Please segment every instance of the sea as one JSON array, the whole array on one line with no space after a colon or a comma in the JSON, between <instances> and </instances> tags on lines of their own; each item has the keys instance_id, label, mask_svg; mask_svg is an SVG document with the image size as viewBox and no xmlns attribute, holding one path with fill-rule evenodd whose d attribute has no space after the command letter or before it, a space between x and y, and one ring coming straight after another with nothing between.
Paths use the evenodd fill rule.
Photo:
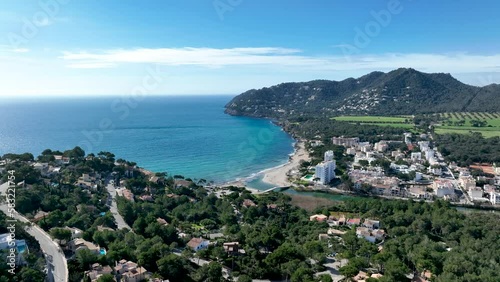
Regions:
<instances>
[{"instance_id":1,"label":"sea","mask_svg":"<svg viewBox=\"0 0 500 282\"><path fill-rule=\"evenodd\" d=\"M166 172L170 175L181 175L194 179L203 179L220 183L240 179L250 179L256 176L260 171L286 163L293 152L294 139L269 120L244 117L231 116L224 113L224 105L230 101L232 97L219 95L205 96L155 96L136 99L132 97L66 98L6 99L0 100L0 154L29 152L36 156L47 148L61 151L80 146L86 153L113 152L116 157L135 162L141 167L156 172Z\"/></svg>"}]
</instances>

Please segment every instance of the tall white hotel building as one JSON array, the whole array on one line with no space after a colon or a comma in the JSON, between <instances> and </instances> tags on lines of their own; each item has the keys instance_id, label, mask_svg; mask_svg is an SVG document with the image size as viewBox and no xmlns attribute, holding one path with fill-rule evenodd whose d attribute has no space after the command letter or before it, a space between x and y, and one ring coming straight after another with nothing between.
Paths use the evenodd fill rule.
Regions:
<instances>
[{"instance_id":1,"label":"tall white hotel building","mask_svg":"<svg viewBox=\"0 0 500 282\"><path fill-rule=\"evenodd\" d=\"M334 177L335 179L335 173L336 163L334 159L334 155L333 151L327 151L324 155L324 161L318 164L315 169L315 178L318 178L320 183L324 184L328 184Z\"/></svg>"}]
</instances>

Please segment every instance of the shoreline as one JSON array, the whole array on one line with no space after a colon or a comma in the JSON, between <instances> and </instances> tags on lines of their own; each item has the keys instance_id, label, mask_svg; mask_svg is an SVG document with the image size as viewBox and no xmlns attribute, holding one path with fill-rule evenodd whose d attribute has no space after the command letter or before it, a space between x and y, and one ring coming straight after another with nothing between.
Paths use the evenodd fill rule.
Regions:
<instances>
[{"instance_id":1,"label":"shoreline","mask_svg":"<svg viewBox=\"0 0 500 282\"><path fill-rule=\"evenodd\" d=\"M288 174L290 171L299 167L302 160L310 161L310 156L308 152L305 148L305 140L296 140L294 143L294 151L289 155L289 159L286 163L273 167L262 170L248 177L234 180L226 182L221 185L223 187L232 186L243 187L253 193L259 193L263 191L252 187L248 186L248 182L253 179L257 177L262 176L262 182L267 184L276 186L280 187L287 186L291 186L292 184L288 179Z\"/></svg>"},{"instance_id":2,"label":"shoreline","mask_svg":"<svg viewBox=\"0 0 500 282\"><path fill-rule=\"evenodd\" d=\"M309 153L306 149L304 140L297 140L294 146L294 150L293 154L289 157L289 161L282 165L263 171L264 175L262 181L268 184L281 187L286 186L291 186L292 184L288 179L289 172L299 167L301 161L310 161L311 159Z\"/></svg>"}]
</instances>

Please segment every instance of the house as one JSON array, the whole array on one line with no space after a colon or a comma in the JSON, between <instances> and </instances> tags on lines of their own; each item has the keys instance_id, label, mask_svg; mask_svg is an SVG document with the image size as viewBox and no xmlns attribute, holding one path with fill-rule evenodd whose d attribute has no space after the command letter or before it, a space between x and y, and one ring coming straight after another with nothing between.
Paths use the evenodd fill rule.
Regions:
<instances>
[{"instance_id":1,"label":"house","mask_svg":"<svg viewBox=\"0 0 500 282\"><path fill-rule=\"evenodd\" d=\"M340 145L346 147L352 147L358 145L359 141L359 139L358 137L352 138L347 138L342 136L340 137L332 137L332 143L335 145Z\"/></svg>"},{"instance_id":2,"label":"house","mask_svg":"<svg viewBox=\"0 0 500 282\"><path fill-rule=\"evenodd\" d=\"M371 233L369 229L365 227L357 227L356 230L356 234L358 237L359 238L363 238L368 241L372 243L375 243L376 239Z\"/></svg>"},{"instance_id":3,"label":"house","mask_svg":"<svg viewBox=\"0 0 500 282\"><path fill-rule=\"evenodd\" d=\"M351 279L354 281L362 281L366 280L369 276L366 272L360 271L356 276Z\"/></svg>"},{"instance_id":4,"label":"house","mask_svg":"<svg viewBox=\"0 0 500 282\"><path fill-rule=\"evenodd\" d=\"M123 282L138 282L147 279L149 275L147 274L147 270L142 267L137 265L137 263L131 261L127 261L123 259L116 264L115 268L116 272L121 276Z\"/></svg>"},{"instance_id":5,"label":"house","mask_svg":"<svg viewBox=\"0 0 500 282\"><path fill-rule=\"evenodd\" d=\"M330 226L336 226L345 225L346 221L346 219L344 215L343 215L338 218L337 218L333 216L329 216L328 218L328 222Z\"/></svg>"},{"instance_id":6,"label":"house","mask_svg":"<svg viewBox=\"0 0 500 282\"><path fill-rule=\"evenodd\" d=\"M148 194L146 195L142 195L138 198L141 199L143 201L153 202L154 200L152 196L153 195Z\"/></svg>"},{"instance_id":7,"label":"house","mask_svg":"<svg viewBox=\"0 0 500 282\"><path fill-rule=\"evenodd\" d=\"M192 238L187 244L187 246L191 248L192 250L196 252L203 249L208 247L209 243L209 241L207 240L205 240L200 237L201 238Z\"/></svg>"},{"instance_id":8,"label":"house","mask_svg":"<svg viewBox=\"0 0 500 282\"><path fill-rule=\"evenodd\" d=\"M455 195L454 189L454 185L448 180L443 179L439 179L434 181L432 187L433 185L434 192L437 197L440 198L447 196L451 196Z\"/></svg>"},{"instance_id":9,"label":"house","mask_svg":"<svg viewBox=\"0 0 500 282\"><path fill-rule=\"evenodd\" d=\"M459 182L462 187L466 190L477 187L476 186L476 182L472 176L468 175L469 176L462 176L459 178Z\"/></svg>"},{"instance_id":10,"label":"house","mask_svg":"<svg viewBox=\"0 0 500 282\"><path fill-rule=\"evenodd\" d=\"M414 161L420 161L422 158L422 153L420 152L412 152L411 155L411 160Z\"/></svg>"},{"instance_id":11,"label":"house","mask_svg":"<svg viewBox=\"0 0 500 282\"><path fill-rule=\"evenodd\" d=\"M381 229L376 229L371 232L374 237L379 240L382 240L386 235L385 231Z\"/></svg>"},{"instance_id":12,"label":"house","mask_svg":"<svg viewBox=\"0 0 500 282\"><path fill-rule=\"evenodd\" d=\"M345 234L347 232L331 228L329 228L327 232L328 235L341 236Z\"/></svg>"},{"instance_id":13,"label":"house","mask_svg":"<svg viewBox=\"0 0 500 282\"><path fill-rule=\"evenodd\" d=\"M38 162L33 165L33 168L41 172L44 171L46 171L48 168L48 163L42 163Z\"/></svg>"},{"instance_id":14,"label":"house","mask_svg":"<svg viewBox=\"0 0 500 282\"><path fill-rule=\"evenodd\" d=\"M73 227L67 227L67 226L63 228L70 231L71 231L71 239L73 240L77 238L82 238L83 234L83 231L77 228Z\"/></svg>"},{"instance_id":15,"label":"house","mask_svg":"<svg viewBox=\"0 0 500 282\"><path fill-rule=\"evenodd\" d=\"M61 155L54 155L55 160L56 164L60 165L64 164L66 165L70 163L70 159L69 157L65 157Z\"/></svg>"},{"instance_id":16,"label":"house","mask_svg":"<svg viewBox=\"0 0 500 282\"><path fill-rule=\"evenodd\" d=\"M131 190L124 188L118 188L120 189L116 189L118 196L121 196L132 202L134 202L134 195Z\"/></svg>"},{"instance_id":17,"label":"house","mask_svg":"<svg viewBox=\"0 0 500 282\"><path fill-rule=\"evenodd\" d=\"M315 221L322 222L326 221L328 217L326 215L320 214L316 214L318 215L314 215L310 216L310 221Z\"/></svg>"},{"instance_id":18,"label":"house","mask_svg":"<svg viewBox=\"0 0 500 282\"><path fill-rule=\"evenodd\" d=\"M96 254L100 254L100 250L101 248L93 243L80 238L78 238L69 242L69 246L68 246L73 253L76 253L81 250L86 249Z\"/></svg>"},{"instance_id":19,"label":"house","mask_svg":"<svg viewBox=\"0 0 500 282\"><path fill-rule=\"evenodd\" d=\"M239 242L228 242L223 244L223 247L226 253L231 254L237 254L239 251Z\"/></svg>"},{"instance_id":20,"label":"house","mask_svg":"<svg viewBox=\"0 0 500 282\"><path fill-rule=\"evenodd\" d=\"M494 205L500 205L500 193L498 192L493 192L491 193L490 194L490 202Z\"/></svg>"},{"instance_id":21,"label":"house","mask_svg":"<svg viewBox=\"0 0 500 282\"><path fill-rule=\"evenodd\" d=\"M470 198L471 196L472 200L482 199L483 193L483 191L481 187L472 187L471 189L470 187L468 191Z\"/></svg>"},{"instance_id":22,"label":"house","mask_svg":"<svg viewBox=\"0 0 500 282\"><path fill-rule=\"evenodd\" d=\"M359 238L363 238L368 241L374 243L378 240L382 240L385 236L385 231L381 229L370 230L369 228L365 227L357 227L356 229L356 233L358 237Z\"/></svg>"},{"instance_id":23,"label":"house","mask_svg":"<svg viewBox=\"0 0 500 282\"><path fill-rule=\"evenodd\" d=\"M363 222L362 226L366 227L370 229L376 229L380 228L380 221L368 219L367 219Z\"/></svg>"},{"instance_id":24,"label":"house","mask_svg":"<svg viewBox=\"0 0 500 282\"><path fill-rule=\"evenodd\" d=\"M360 225L361 219L359 218L352 218L346 221L348 222L345 224L349 225L347 226Z\"/></svg>"},{"instance_id":25,"label":"house","mask_svg":"<svg viewBox=\"0 0 500 282\"><path fill-rule=\"evenodd\" d=\"M157 223L158 223L163 226L166 226L170 224L164 219L162 218L158 218L156 219Z\"/></svg>"},{"instance_id":26,"label":"house","mask_svg":"<svg viewBox=\"0 0 500 282\"><path fill-rule=\"evenodd\" d=\"M182 179L175 179L174 182L174 187L177 188L186 187L186 188L190 187L193 182L191 181L186 180Z\"/></svg>"},{"instance_id":27,"label":"house","mask_svg":"<svg viewBox=\"0 0 500 282\"><path fill-rule=\"evenodd\" d=\"M248 208L253 206L257 206L256 205L252 200L248 199L244 199L243 203L242 204L243 206Z\"/></svg>"},{"instance_id":28,"label":"house","mask_svg":"<svg viewBox=\"0 0 500 282\"><path fill-rule=\"evenodd\" d=\"M113 269L109 266L104 266L104 268L101 264L97 263L94 263L89 271L85 271L85 276L87 276L90 280L92 282L96 282L102 276L107 274L111 274L113 273Z\"/></svg>"},{"instance_id":29,"label":"house","mask_svg":"<svg viewBox=\"0 0 500 282\"><path fill-rule=\"evenodd\" d=\"M421 199L432 199L432 194L428 193L425 187L412 186L407 191L409 196L414 198Z\"/></svg>"},{"instance_id":30,"label":"house","mask_svg":"<svg viewBox=\"0 0 500 282\"><path fill-rule=\"evenodd\" d=\"M25 263L24 258L25 253L29 253L28 246L25 240L15 240L10 233L0 234L0 256L3 260L5 255L5 261L7 261L7 257L9 254L11 249L15 249L16 253L15 261L16 265L20 265ZM5 250L5 252L2 251Z\"/></svg>"}]
</instances>

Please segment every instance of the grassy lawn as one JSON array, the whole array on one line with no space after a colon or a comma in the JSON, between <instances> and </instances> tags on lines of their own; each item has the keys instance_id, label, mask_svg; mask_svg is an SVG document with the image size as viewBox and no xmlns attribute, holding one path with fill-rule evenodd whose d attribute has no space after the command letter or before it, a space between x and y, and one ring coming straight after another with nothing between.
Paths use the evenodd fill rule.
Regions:
<instances>
[{"instance_id":1,"label":"grassy lawn","mask_svg":"<svg viewBox=\"0 0 500 282\"><path fill-rule=\"evenodd\" d=\"M342 116L338 117L331 118L340 121L356 122L377 123L404 123L407 118L403 117L378 116Z\"/></svg>"}]
</instances>

